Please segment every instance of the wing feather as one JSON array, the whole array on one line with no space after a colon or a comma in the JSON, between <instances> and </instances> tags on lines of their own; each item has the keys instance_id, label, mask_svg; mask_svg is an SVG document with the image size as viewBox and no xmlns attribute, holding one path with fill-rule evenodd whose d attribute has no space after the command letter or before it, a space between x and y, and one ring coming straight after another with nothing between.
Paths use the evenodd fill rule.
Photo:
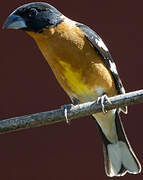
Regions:
<instances>
[{"instance_id":1,"label":"wing feather","mask_svg":"<svg viewBox=\"0 0 143 180\"><path fill-rule=\"evenodd\" d=\"M114 62L108 49L98 34L91 29L87 26L83 24L78 23L76 24L84 33L86 38L88 39L95 49L100 55L104 63L111 73L113 77L118 93L118 94L122 94L126 92L125 91L122 83L120 79L117 71L116 66Z\"/></svg>"}]
</instances>

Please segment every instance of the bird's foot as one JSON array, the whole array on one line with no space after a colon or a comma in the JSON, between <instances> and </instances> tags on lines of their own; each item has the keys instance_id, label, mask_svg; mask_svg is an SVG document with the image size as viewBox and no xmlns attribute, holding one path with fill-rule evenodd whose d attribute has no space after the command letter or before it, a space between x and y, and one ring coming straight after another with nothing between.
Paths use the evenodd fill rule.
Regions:
<instances>
[{"instance_id":1,"label":"bird's foot","mask_svg":"<svg viewBox=\"0 0 143 180\"><path fill-rule=\"evenodd\" d=\"M100 97L98 97L97 102L97 104L101 104L102 110L102 111L104 114L107 113L107 109L106 111L104 105L105 103L109 103L112 104L107 95L105 94Z\"/></svg>"},{"instance_id":2,"label":"bird's foot","mask_svg":"<svg viewBox=\"0 0 143 180\"><path fill-rule=\"evenodd\" d=\"M72 105L70 104L66 105L62 105L61 108L64 112L65 120L66 118L66 122L69 126L71 124L71 120L68 119L68 110L70 109Z\"/></svg>"}]
</instances>

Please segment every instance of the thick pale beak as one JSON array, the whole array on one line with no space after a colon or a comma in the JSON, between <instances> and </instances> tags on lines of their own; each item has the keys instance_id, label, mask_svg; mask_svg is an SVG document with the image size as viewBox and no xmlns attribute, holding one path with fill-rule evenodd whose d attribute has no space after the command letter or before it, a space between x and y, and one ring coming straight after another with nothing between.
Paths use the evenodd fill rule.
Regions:
<instances>
[{"instance_id":1,"label":"thick pale beak","mask_svg":"<svg viewBox=\"0 0 143 180\"><path fill-rule=\"evenodd\" d=\"M10 14L4 23L2 28L5 29L20 29L27 28L25 21L22 17L19 16L14 14Z\"/></svg>"}]
</instances>

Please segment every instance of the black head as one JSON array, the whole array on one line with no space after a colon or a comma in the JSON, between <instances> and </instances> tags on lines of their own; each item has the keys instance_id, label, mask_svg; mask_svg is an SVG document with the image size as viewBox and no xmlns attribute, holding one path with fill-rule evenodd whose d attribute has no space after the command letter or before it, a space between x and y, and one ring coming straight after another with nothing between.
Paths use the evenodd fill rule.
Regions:
<instances>
[{"instance_id":1,"label":"black head","mask_svg":"<svg viewBox=\"0 0 143 180\"><path fill-rule=\"evenodd\" d=\"M55 26L61 22L63 20L60 18L62 15L62 13L61 13L55 8L47 3L41 2L35 2L27 4L26 4L18 8L11 13L5 22L3 26L3 28L12 29L21 29L26 31L41 32L43 28L48 28L52 26Z\"/></svg>"}]
</instances>

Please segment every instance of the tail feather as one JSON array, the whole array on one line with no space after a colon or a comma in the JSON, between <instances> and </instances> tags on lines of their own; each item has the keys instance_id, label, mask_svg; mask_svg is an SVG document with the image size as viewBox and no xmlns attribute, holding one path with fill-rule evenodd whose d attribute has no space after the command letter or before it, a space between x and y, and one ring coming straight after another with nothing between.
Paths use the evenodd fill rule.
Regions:
<instances>
[{"instance_id":1,"label":"tail feather","mask_svg":"<svg viewBox=\"0 0 143 180\"><path fill-rule=\"evenodd\" d=\"M116 111L115 119L116 129L118 137L118 141L116 143L112 143L107 139L102 130L99 124L97 122L103 141L103 146L105 162L105 166L106 174L111 177L116 176L122 176L126 174L127 172L130 173L135 174L140 173L141 169L141 166L130 145L124 131L123 126L120 119L119 113Z\"/></svg>"},{"instance_id":2,"label":"tail feather","mask_svg":"<svg viewBox=\"0 0 143 180\"><path fill-rule=\"evenodd\" d=\"M119 141L123 142L123 146L121 142L120 145L121 143L120 147L122 154L123 163L124 167L128 170L129 173L131 173L135 174L140 173L141 169L141 166L134 152L133 151L131 146L128 140L123 127L120 117L118 110L116 113L116 120L115 118L116 128L117 132Z\"/></svg>"}]
</instances>

